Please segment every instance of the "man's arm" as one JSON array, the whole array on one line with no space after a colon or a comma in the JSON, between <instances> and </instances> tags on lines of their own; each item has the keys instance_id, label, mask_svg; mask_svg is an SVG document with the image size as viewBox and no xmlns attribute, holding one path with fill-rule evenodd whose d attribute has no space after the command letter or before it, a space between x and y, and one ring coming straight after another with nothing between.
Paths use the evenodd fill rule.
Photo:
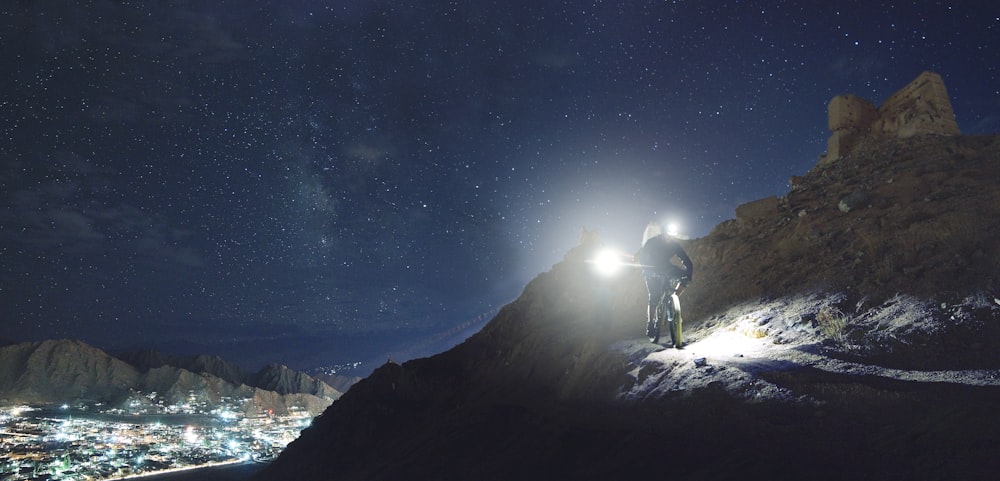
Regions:
<instances>
[{"instance_id":1,"label":"man's arm","mask_svg":"<svg viewBox=\"0 0 1000 481\"><path fill-rule=\"evenodd\" d=\"M684 285L691 280L693 275L693 264L689 257L680 245L675 243L676 251L675 249L675 254L681 261L685 268L684 278L686 278L683 282Z\"/></svg>"}]
</instances>

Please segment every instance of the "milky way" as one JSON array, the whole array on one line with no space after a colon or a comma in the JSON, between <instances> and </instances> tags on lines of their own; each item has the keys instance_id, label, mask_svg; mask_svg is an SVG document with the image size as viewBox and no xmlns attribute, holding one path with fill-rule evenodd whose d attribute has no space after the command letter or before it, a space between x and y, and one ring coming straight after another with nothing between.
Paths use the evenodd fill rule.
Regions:
<instances>
[{"instance_id":1,"label":"milky way","mask_svg":"<svg viewBox=\"0 0 1000 481\"><path fill-rule=\"evenodd\" d=\"M0 304L4 337L21 341L70 336L112 348L197 343L207 351L220 344L254 346L246 361L295 360L293 352L322 350L308 362L342 362L352 342L370 352L462 327L515 297L529 279L558 261L587 227L624 251L635 251L647 220L674 221L692 238L706 234L741 203L786 192L789 177L807 172L826 148L826 104L832 96L850 92L879 103L926 69L943 75L963 134L1000 131L1000 9L991 2L920 2L902 7L861 2L639 2L411 2L365 1L117 2L23 1L0 8L0 160Z\"/></svg>"}]
</instances>

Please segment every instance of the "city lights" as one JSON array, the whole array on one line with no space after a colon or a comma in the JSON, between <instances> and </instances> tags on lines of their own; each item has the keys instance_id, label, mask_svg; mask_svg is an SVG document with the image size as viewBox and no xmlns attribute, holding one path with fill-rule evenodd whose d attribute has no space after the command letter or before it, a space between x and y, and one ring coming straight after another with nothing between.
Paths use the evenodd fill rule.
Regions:
<instances>
[{"instance_id":1,"label":"city lights","mask_svg":"<svg viewBox=\"0 0 1000 481\"><path fill-rule=\"evenodd\" d=\"M91 479L96 480L128 477L175 470L242 462L271 460L310 423L312 416L303 409L292 409L289 414L280 416L269 414L246 416L238 408L245 400L231 400L234 405L213 413L175 406L164 406L163 412L174 412L178 415L136 415L122 414L113 409L90 412L74 407L53 406L49 408L23 406L0 408L0 479L15 481L34 479L68 480Z\"/></svg>"}]
</instances>

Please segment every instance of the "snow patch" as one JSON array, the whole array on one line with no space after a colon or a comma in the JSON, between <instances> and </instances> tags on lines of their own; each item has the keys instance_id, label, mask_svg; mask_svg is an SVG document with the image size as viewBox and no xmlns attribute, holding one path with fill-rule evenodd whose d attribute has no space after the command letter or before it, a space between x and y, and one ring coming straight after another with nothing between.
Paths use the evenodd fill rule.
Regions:
<instances>
[{"instance_id":1,"label":"snow patch","mask_svg":"<svg viewBox=\"0 0 1000 481\"><path fill-rule=\"evenodd\" d=\"M686 396L705 389L721 389L736 397L750 401L777 400L812 403L823 402L804 393L796 392L794 383L782 385L770 380L790 378L807 371L859 377L863 376L914 382L944 382L983 386L1000 386L1000 369L936 370L895 369L864 361L863 357L850 361L845 353L859 351L855 344L878 345L906 343L929 336L936 336L962 325L976 322L976 310L991 309L994 316L1000 311L993 306L992 296L972 296L959 304L943 306L900 294L878 306L867 308L860 301L852 310L847 308L848 295L816 293L736 306L685 333L689 342L684 349L663 348L644 339L619 342L611 348L628 357L633 384L623 387L621 398L628 401L671 396Z\"/></svg>"}]
</instances>

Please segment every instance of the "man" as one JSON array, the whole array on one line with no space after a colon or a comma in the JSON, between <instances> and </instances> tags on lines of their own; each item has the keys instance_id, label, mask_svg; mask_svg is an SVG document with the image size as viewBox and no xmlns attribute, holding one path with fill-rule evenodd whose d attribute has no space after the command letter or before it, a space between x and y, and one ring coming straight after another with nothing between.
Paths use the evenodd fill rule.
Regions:
<instances>
[{"instance_id":1,"label":"man","mask_svg":"<svg viewBox=\"0 0 1000 481\"><path fill-rule=\"evenodd\" d=\"M674 293L679 295L691 280L693 271L693 265L689 257L677 241L667 234L663 233L661 227L652 221L647 226L643 236L643 244L638 255L638 263L642 266L648 292L647 325L647 336L654 340L658 339L658 332L655 315L656 307L664 295L668 296ZM674 347L681 349L683 344L679 336L675 337L673 328L671 331Z\"/></svg>"}]
</instances>

